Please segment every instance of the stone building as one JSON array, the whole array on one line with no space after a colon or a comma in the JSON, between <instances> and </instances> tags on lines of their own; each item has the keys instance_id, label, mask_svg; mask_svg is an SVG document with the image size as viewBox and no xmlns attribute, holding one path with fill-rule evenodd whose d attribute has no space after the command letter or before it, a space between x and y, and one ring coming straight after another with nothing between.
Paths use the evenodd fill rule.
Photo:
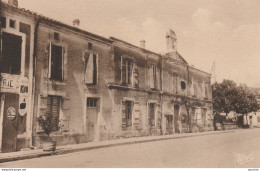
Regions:
<instances>
[{"instance_id":1,"label":"stone building","mask_svg":"<svg viewBox=\"0 0 260 171\"><path fill-rule=\"evenodd\" d=\"M4 124L0 129L1 152L7 152L16 151L33 146L40 148L47 137L37 123L36 118L47 112L52 115L56 130L50 136L61 145L131 137L157 135L212 130L212 102L210 82L210 74L191 67L177 51L177 39L175 33L170 30L166 36L168 50L166 54L159 54L145 49L145 41L141 41L141 48L113 37L105 38L81 29L73 25L69 25L18 7L17 1L11 1L7 3L1 3L1 34L2 44L0 65L1 69L1 87L0 91L1 103L0 108L1 113L0 122ZM73 24L80 24L79 20Z\"/></svg>"}]
</instances>

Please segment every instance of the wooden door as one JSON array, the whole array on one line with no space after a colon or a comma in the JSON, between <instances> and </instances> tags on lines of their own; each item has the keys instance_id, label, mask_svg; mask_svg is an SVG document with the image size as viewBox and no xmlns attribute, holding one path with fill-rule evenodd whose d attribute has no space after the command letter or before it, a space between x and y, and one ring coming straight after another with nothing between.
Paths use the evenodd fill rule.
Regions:
<instances>
[{"instance_id":1,"label":"wooden door","mask_svg":"<svg viewBox=\"0 0 260 171\"><path fill-rule=\"evenodd\" d=\"M16 148L17 136L17 120L19 101L19 96L15 94L5 94L4 97L4 105L3 124L2 145L2 152L13 152L17 150Z\"/></svg>"},{"instance_id":2,"label":"wooden door","mask_svg":"<svg viewBox=\"0 0 260 171\"><path fill-rule=\"evenodd\" d=\"M97 126L98 110L98 99L94 98L88 98L87 101L87 129L88 137L88 141L93 141L97 139L96 135L97 133Z\"/></svg>"}]
</instances>

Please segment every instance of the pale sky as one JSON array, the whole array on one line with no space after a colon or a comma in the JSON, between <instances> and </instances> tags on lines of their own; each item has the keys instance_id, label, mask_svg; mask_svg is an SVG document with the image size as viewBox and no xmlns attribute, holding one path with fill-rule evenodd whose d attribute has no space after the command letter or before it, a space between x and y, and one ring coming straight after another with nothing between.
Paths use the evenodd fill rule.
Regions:
<instances>
[{"instance_id":1,"label":"pale sky","mask_svg":"<svg viewBox=\"0 0 260 171\"><path fill-rule=\"evenodd\" d=\"M29 9L44 15L61 21L70 25L73 19L80 18L80 28L97 34L106 37L112 36L126 41L135 45L139 45L140 40L146 40L146 48L159 53L166 52L166 41L165 37L168 29L173 29L177 35L178 43L177 48L179 52L189 63L206 72L210 72L213 63L215 60L217 81L222 81L222 79L231 79L238 83L245 83L249 86L260 87L260 0L19 0L19 6L23 8Z\"/></svg>"}]
</instances>

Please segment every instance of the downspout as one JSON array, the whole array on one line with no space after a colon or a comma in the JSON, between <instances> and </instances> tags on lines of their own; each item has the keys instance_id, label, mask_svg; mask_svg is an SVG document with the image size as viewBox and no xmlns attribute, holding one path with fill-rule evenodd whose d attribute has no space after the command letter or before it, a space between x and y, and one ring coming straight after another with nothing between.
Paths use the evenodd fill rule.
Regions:
<instances>
[{"instance_id":1,"label":"downspout","mask_svg":"<svg viewBox=\"0 0 260 171\"><path fill-rule=\"evenodd\" d=\"M190 80L190 71L188 63L186 67L187 69L187 78L188 76L187 85L187 96L189 99L188 101L189 103L188 105L190 105L190 101L191 100L190 95L190 90L189 92L190 88L189 90ZM191 128L190 129L191 125L190 121L191 123L190 118L190 106L189 107L189 109L186 109L188 113L187 112L188 116L188 134L190 132Z\"/></svg>"},{"instance_id":2,"label":"downspout","mask_svg":"<svg viewBox=\"0 0 260 171\"><path fill-rule=\"evenodd\" d=\"M160 75L160 94L159 92L160 96L160 108L161 118L160 131L162 136L163 132L163 129L162 131L163 125L162 127L163 122L163 118L162 105L163 105L162 101L163 87L163 79L162 81L163 77L162 79L163 73L163 67L162 56L160 56L160 72L161 70Z\"/></svg>"},{"instance_id":3,"label":"downspout","mask_svg":"<svg viewBox=\"0 0 260 171\"><path fill-rule=\"evenodd\" d=\"M33 103L32 108L33 114L31 118L31 133L30 146L33 146L33 129L34 124L33 122L34 118L35 102L35 93L36 85L35 81L36 71L36 66L37 50L38 33L38 30L40 21L40 17L36 16L36 21L34 33L34 41L33 45L34 43L33 54L33 71L32 75L33 79L32 84L32 105Z\"/></svg>"}]
</instances>

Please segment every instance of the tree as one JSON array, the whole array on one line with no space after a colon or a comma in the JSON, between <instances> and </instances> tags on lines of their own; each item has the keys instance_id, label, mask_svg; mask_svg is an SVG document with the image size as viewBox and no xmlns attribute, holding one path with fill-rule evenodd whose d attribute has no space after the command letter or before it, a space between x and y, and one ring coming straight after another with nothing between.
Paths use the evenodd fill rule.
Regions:
<instances>
[{"instance_id":1,"label":"tree","mask_svg":"<svg viewBox=\"0 0 260 171\"><path fill-rule=\"evenodd\" d=\"M213 110L214 114L226 113L226 116L229 112L234 111L235 104L238 92L237 90L237 86L235 82L231 80L223 80L223 82L221 83L217 83L217 82L213 84L213 90L212 94L213 98Z\"/></svg>"},{"instance_id":2,"label":"tree","mask_svg":"<svg viewBox=\"0 0 260 171\"><path fill-rule=\"evenodd\" d=\"M239 85L241 86L237 87L237 93L238 91L237 98L235 100L234 111L241 114L246 115L246 120L247 118L248 113L259 111L260 107L257 101L255 94L245 85Z\"/></svg>"}]
</instances>

